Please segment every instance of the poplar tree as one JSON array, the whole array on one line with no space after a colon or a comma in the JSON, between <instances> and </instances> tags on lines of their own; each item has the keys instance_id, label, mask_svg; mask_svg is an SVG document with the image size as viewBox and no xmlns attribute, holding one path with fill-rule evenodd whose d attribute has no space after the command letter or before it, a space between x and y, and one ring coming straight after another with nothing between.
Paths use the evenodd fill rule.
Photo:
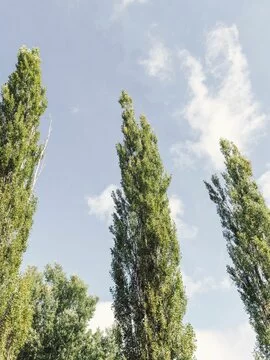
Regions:
<instances>
[{"instance_id":1,"label":"poplar tree","mask_svg":"<svg viewBox=\"0 0 270 360\"><path fill-rule=\"evenodd\" d=\"M0 103L0 359L13 359L20 347L24 342L31 324L31 307L30 303L31 291L31 277L28 273L23 277L19 274L22 258L27 246L27 241L32 224L36 205L36 198L33 193L33 188L36 176L36 170L42 154L42 147L39 143L39 133L38 129L41 116L44 112L47 104L41 80L40 58L38 49L29 50L24 47L19 50L16 68L2 88Z\"/></svg>"},{"instance_id":2,"label":"poplar tree","mask_svg":"<svg viewBox=\"0 0 270 360\"><path fill-rule=\"evenodd\" d=\"M195 347L194 334L191 326L182 324L186 308L186 298L180 270L180 255L175 226L171 218L167 193L171 178L165 173L159 153L156 138L145 116L141 116L139 125L136 120L131 98L123 91L119 101L123 110L122 117L123 121L122 130L124 141L116 145L121 173L121 190L117 190L113 195L115 206L115 211L113 215L113 224L110 229L114 239L114 245L112 251L112 266L111 273L114 283L112 290L113 304L116 323L118 342L123 359L132 360L192 360Z\"/></svg>"},{"instance_id":3,"label":"poplar tree","mask_svg":"<svg viewBox=\"0 0 270 360\"><path fill-rule=\"evenodd\" d=\"M226 140L220 140L221 151L225 160L225 171L221 174L222 182L217 175L213 175L211 183L205 182L210 198L217 205L217 212L220 218L223 229L223 235L226 240L228 252L232 260L232 264L227 266L227 270L235 284L249 316L250 322L257 334L258 358L263 359L270 359L270 212L260 191L253 177L251 163L242 155L234 144Z\"/></svg>"}]
</instances>

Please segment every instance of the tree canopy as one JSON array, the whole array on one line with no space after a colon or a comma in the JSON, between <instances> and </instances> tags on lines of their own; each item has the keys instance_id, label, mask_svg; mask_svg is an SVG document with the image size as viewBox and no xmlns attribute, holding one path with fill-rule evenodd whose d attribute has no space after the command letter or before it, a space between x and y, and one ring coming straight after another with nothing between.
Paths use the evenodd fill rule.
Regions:
<instances>
[{"instance_id":1,"label":"tree canopy","mask_svg":"<svg viewBox=\"0 0 270 360\"><path fill-rule=\"evenodd\" d=\"M35 277L35 286L33 295L34 307L34 315L31 330L26 343L18 356L18 360L97 360L116 360L117 348L115 344L113 331L110 330L105 334L99 331L94 334L89 327L89 322L94 313L97 298L89 295L87 285L77 276L67 277L60 265L47 265L43 274L34 269Z\"/></svg>"}]
</instances>

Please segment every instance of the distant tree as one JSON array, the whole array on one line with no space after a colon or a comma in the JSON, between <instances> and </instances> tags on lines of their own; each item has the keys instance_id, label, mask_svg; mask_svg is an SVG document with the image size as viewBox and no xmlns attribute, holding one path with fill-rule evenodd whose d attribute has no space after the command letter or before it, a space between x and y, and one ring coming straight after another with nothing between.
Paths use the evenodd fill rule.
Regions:
<instances>
[{"instance_id":1,"label":"distant tree","mask_svg":"<svg viewBox=\"0 0 270 360\"><path fill-rule=\"evenodd\" d=\"M122 130L124 137L123 143L117 145L117 150L121 172L121 181L122 189L113 194L115 209L111 229L114 239L114 246L112 250L112 268L111 272L114 283L112 290L114 311L117 329L117 336L122 358L129 360L191 360L195 349L194 334L191 326L182 324L186 308L186 298L180 270L180 255L175 226L171 218L167 194L167 190L170 183L170 177L165 173L158 150L157 139L145 117L141 115L139 125L136 121L131 98L126 92L122 92L120 103L123 109L123 119Z\"/></svg>"},{"instance_id":2,"label":"distant tree","mask_svg":"<svg viewBox=\"0 0 270 360\"><path fill-rule=\"evenodd\" d=\"M41 117L45 110L47 105L44 88L41 79L40 57L37 49L29 50L24 47L19 50L16 68L2 88L0 103L0 359L15 359L17 353L25 340L31 323L32 310L30 304L32 276L29 272L24 276L20 276L20 267L23 254L26 250L29 233L32 226L33 218L36 206L36 199L33 193L33 189L36 176L36 171L42 155L43 146L39 144L39 133L38 129Z\"/></svg>"},{"instance_id":3,"label":"distant tree","mask_svg":"<svg viewBox=\"0 0 270 360\"><path fill-rule=\"evenodd\" d=\"M67 277L60 265L51 266L49 265L42 274L35 270L35 288L33 296L34 300L34 313L32 327L27 341L18 356L18 360L116 360L117 349L115 343L113 333L110 331L106 334L99 332L93 334L89 328L89 322L94 313L97 299L89 295L87 287L81 279L76 276Z\"/></svg>"},{"instance_id":4,"label":"distant tree","mask_svg":"<svg viewBox=\"0 0 270 360\"><path fill-rule=\"evenodd\" d=\"M223 235L226 239L228 252L232 260L232 265L227 266L227 270L236 286L249 316L251 324L255 330L257 337L258 350L257 359L270 359L270 212L260 191L253 177L251 164L239 151L233 143L226 140L221 140L220 144L222 153L225 159L225 164L226 170L222 174L223 182L221 182L217 175L213 175L211 183L205 182L210 198L216 205L223 229Z\"/></svg>"}]
</instances>

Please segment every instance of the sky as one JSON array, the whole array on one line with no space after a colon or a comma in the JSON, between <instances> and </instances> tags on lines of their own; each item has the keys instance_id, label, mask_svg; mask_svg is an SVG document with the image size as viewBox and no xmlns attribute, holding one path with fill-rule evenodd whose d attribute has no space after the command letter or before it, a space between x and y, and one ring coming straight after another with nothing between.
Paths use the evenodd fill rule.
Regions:
<instances>
[{"instance_id":1,"label":"sky","mask_svg":"<svg viewBox=\"0 0 270 360\"><path fill-rule=\"evenodd\" d=\"M90 326L104 328L113 323L111 307L110 249L114 243L108 229L113 208L110 192L119 186L120 176L115 146L121 139L121 110L117 101L123 88L133 97L136 115L145 114L157 135L160 152L167 172L173 176L169 192L171 214L176 223L182 255L181 268L188 298L188 307L185 320L193 325L197 338L197 360L251 360L255 337L236 290L226 273L226 265L230 262L214 205L209 200L202 180L209 180L212 173L222 171L223 165L218 143L221 136L233 141L253 163L254 175L270 205L269 118L269 100L270 86L268 34L270 30L269 15L270 1L166 0L0 0L0 31L2 35L0 83L4 83L14 68L17 52L20 46L39 47L41 52L43 81L47 89L48 109L41 122L42 139L46 139L51 119L52 129L43 169L37 185L38 209L23 265L37 265L41 270L46 263L59 262L68 274L77 273L89 286L89 293L100 297L96 312Z\"/></svg>"}]
</instances>

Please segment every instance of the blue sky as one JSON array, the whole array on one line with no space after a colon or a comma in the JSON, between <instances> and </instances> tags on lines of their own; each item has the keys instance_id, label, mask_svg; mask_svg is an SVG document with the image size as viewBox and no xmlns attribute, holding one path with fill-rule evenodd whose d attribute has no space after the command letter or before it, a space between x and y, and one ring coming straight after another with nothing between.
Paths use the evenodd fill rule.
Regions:
<instances>
[{"instance_id":1,"label":"blue sky","mask_svg":"<svg viewBox=\"0 0 270 360\"><path fill-rule=\"evenodd\" d=\"M46 138L51 117L52 131L43 170L37 186L39 205L24 264L35 264L41 268L47 263L55 261L60 262L68 273L76 273L88 283L90 293L99 296L100 302L92 327L111 324L110 300L110 249L112 242L108 229L112 207L110 192L120 181L115 145L121 138L121 118L118 100L121 90L126 89L133 98L137 114L145 113L158 137L160 150L166 170L173 176L169 193L172 213L177 225L182 255L182 269L189 299L186 320L191 322L197 332L198 344L197 360L250 359L255 338L237 293L227 276L225 268L228 260L219 220L203 186L203 180L209 178L213 172L223 170L217 140L222 136L234 141L253 162L255 176L270 203L269 132L269 100L270 86L268 33L270 29L269 19L270 5L268 1L253 2L249 1L185 0L46 0L2 1L0 3L2 43L1 53L0 82L4 83L14 67L18 48L23 45L39 47L41 51L43 75L49 103L46 115L42 121L42 137Z\"/></svg>"}]
</instances>

